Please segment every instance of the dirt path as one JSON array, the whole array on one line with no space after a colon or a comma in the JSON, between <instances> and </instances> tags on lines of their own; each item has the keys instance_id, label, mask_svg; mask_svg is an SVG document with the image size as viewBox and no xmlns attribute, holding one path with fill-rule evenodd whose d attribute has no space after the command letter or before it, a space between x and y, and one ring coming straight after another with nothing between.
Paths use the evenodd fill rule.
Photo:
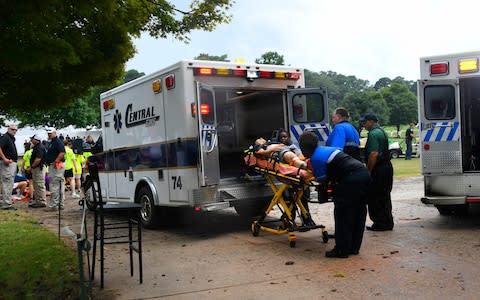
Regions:
<instances>
[{"instance_id":1,"label":"dirt path","mask_svg":"<svg viewBox=\"0 0 480 300\"><path fill-rule=\"evenodd\" d=\"M419 199L423 194L423 185L421 177L395 179L393 195L394 216L396 224L393 232L365 232L364 244L359 255L344 259L326 259L323 252L333 247L334 240L324 244L321 239L321 232L317 230L297 234L297 248L290 248L286 236L261 233L259 237L253 237L248 228L248 221L236 215L232 209L206 214L185 213L173 227L155 230L144 230L144 284L138 284L138 272L130 278L127 248L123 245L107 247L105 290L94 289L97 299L154 299L161 298L184 299L218 298L241 299L327 299L388 298L455 299L476 298L480 291L477 281L480 251L480 212L472 209L472 217L441 217L434 208L421 204ZM332 203L311 206L314 221L325 225L329 231L333 230ZM81 217L81 210L77 204L69 200L63 213L62 224L68 225L75 231L79 230L78 224ZM57 220L55 212L32 211L45 226L56 232Z\"/></svg>"}]
</instances>

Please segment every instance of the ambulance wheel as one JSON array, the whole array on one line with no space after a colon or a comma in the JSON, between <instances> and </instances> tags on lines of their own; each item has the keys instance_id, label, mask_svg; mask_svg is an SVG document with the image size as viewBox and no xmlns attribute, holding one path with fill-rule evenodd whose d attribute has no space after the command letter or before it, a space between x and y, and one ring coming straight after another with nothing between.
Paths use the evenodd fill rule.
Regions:
<instances>
[{"instance_id":1,"label":"ambulance wheel","mask_svg":"<svg viewBox=\"0 0 480 300\"><path fill-rule=\"evenodd\" d=\"M257 221L253 221L255 222L252 222L251 227L252 235L256 237L258 237L259 236L260 226L258 222Z\"/></svg>"},{"instance_id":2,"label":"ambulance wheel","mask_svg":"<svg viewBox=\"0 0 480 300\"><path fill-rule=\"evenodd\" d=\"M322 237L323 243L328 243L329 237L328 233L327 231L323 231L322 233Z\"/></svg>"},{"instance_id":3,"label":"ambulance wheel","mask_svg":"<svg viewBox=\"0 0 480 300\"><path fill-rule=\"evenodd\" d=\"M148 186L143 186L139 191L136 198L136 203L140 203L142 207L140 210L140 218L142 223L144 227L150 228L154 227L158 225L159 219L159 208L155 207L153 196L152 192Z\"/></svg>"}]
</instances>

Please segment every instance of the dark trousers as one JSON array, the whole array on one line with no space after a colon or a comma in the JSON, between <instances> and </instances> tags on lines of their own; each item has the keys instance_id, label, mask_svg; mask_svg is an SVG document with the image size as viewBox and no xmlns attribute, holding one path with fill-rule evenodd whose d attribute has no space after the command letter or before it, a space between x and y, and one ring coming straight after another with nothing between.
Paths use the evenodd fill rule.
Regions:
<instances>
[{"instance_id":1,"label":"dark trousers","mask_svg":"<svg viewBox=\"0 0 480 300\"><path fill-rule=\"evenodd\" d=\"M412 140L406 140L406 151L405 158L406 160L410 160L411 159L412 151Z\"/></svg>"},{"instance_id":2,"label":"dark trousers","mask_svg":"<svg viewBox=\"0 0 480 300\"><path fill-rule=\"evenodd\" d=\"M372 180L369 190L368 197L368 211L370 219L373 221L373 227L383 229L393 229L394 223L392 213L391 193L393 182L393 168L390 161L388 161L377 164L374 168L371 174Z\"/></svg>"},{"instance_id":3,"label":"dark trousers","mask_svg":"<svg viewBox=\"0 0 480 300\"><path fill-rule=\"evenodd\" d=\"M341 179L335 187L333 200L334 204L335 235L336 249L341 252L348 254L354 252L358 252L361 246L364 232L367 212L366 201L368 186L370 181L370 177L366 169L362 169L351 174Z\"/></svg>"}]
</instances>

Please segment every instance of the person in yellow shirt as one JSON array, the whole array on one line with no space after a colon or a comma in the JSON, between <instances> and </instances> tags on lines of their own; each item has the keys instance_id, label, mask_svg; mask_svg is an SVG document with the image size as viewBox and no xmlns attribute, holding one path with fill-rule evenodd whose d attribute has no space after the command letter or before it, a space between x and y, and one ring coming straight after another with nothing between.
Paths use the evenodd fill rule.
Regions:
<instances>
[{"instance_id":1,"label":"person in yellow shirt","mask_svg":"<svg viewBox=\"0 0 480 300\"><path fill-rule=\"evenodd\" d=\"M78 154L74 154L75 160L75 166L73 174L74 175L75 187L75 193L80 195L82 169L83 170L84 169L86 160L82 152Z\"/></svg>"},{"instance_id":2,"label":"person in yellow shirt","mask_svg":"<svg viewBox=\"0 0 480 300\"><path fill-rule=\"evenodd\" d=\"M32 199L34 190L33 186L32 173L29 171L30 167L30 161L33 150L29 142L25 142L27 143L24 143L25 151L23 157L23 168L26 179L27 177L28 183L28 198Z\"/></svg>"},{"instance_id":3,"label":"person in yellow shirt","mask_svg":"<svg viewBox=\"0 0 480 300\"><path fill-rule=\"evenodd\" d=\"M64 143L65 149L65 153L64 157L65 161L65 169L64 176L67 182L69 183L71 191L71 194L73 198L80 198L80 197L75 191L75 182L74 173L76 169L76 164L75 155L71 147L71 143L67 140L65 140Z\"/></svg>"}]
</instances>

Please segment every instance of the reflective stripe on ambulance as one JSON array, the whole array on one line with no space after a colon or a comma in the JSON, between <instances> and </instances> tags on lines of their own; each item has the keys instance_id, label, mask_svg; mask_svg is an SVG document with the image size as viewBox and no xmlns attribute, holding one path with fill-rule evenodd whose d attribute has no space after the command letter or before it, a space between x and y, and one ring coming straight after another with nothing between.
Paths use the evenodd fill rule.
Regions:
<instances>
[{"instance_id":1,"label":"reflective stripe on ambulance","mask_svg":"<svg viewBox=\"0 0 480 300\"><path fill-rule=\"evenodd\" d=\"M460 135L459 122L433 122L426 128L422 128L422 142L444 142L459 141Z\"/></svg>"},{"instance_id":2,"label":"reflective stripe on ambulance","mask_svg":"<svg viewBox=\"0 0 480 300\"><path fill-rule=\"evenodd\" d=\"M327 140L330 132L328 126L325 124L313 123L311 124L301 124L291 125L290 127L291 137L291 141L296 144L298 144L298 141L300 136L306 129L316 134L319 139L320 142L323 142Z\"/></svg>"}]
</instances>

